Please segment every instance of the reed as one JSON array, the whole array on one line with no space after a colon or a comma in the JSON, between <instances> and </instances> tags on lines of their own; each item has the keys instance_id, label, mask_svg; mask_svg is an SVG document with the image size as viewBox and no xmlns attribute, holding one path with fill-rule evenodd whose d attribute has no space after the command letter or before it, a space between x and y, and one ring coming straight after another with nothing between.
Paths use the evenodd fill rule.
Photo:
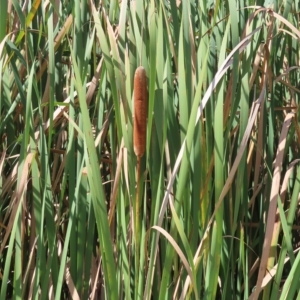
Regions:
<instances>
[{"instance_id":1,"label":"reed","mask_svg":"<svg viewBox=\"0 0 300 300\"><path fill-rule=\"evenodd\" d=\"M133 139L135 156L136 154L137 158L136 193L135 212L135 245L136 249L135 262L135 300L138 296L138 289L140 277L140 266L142 262L140 260L140 253L141 225L141 218L140 214L141 210L140 208L141 204L140 188L141 168L141 157L144 155L146 146L146 137L147 115L148 100L147 91L147 83L146 72L144 68L141 66L136 69L134 80L134 135Z\"/></svg>"}]
</instances>

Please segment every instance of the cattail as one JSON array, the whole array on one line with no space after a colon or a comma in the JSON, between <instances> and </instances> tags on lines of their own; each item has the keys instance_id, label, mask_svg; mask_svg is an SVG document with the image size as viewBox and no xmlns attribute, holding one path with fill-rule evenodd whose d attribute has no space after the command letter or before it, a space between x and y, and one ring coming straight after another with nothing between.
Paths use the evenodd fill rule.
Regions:
<instances>
[{"instance_id":1,"label":"cattail","mask_svg":"<svg viewBox=\"0 0 300 300\"><path fill-rule=\"evenodd\" d=\"M145 69L141 66L136 69L134 80L134 139L134 152L138 158L142 157L145 151L146 143L146 136L147 116L148 104L147 85L147 81Z\"/></svg>"}]
</instances>

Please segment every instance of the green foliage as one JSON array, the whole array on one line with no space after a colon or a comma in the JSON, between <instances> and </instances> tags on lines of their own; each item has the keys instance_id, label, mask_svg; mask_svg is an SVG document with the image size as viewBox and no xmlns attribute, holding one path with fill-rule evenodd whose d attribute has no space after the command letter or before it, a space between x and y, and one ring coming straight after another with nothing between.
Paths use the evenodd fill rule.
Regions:
<instances>
[{"instance_id":1,"label":"green foliage","mask_svg":"<svg viewBox=\"0 0 300 300\"><path fill-rule=\"evenodd\" d=\"M0 299L252 299L293 299L299 292L300 257L297 249L299 241L299 209L300 173L299 162L300 130L298 122L299 92L299 25L298 2L294 1L211 1L197 0L175 1L45 1L33 0L26 2L24 7L16 0L10 3L0 0L0 135L1 139L0 154ZM136 68L141 65L145 68L148 78L148 109L146 153L141 160L141 182L137 180L137 161L133 148L133 79Z\"/></svg>"}]
</instances>

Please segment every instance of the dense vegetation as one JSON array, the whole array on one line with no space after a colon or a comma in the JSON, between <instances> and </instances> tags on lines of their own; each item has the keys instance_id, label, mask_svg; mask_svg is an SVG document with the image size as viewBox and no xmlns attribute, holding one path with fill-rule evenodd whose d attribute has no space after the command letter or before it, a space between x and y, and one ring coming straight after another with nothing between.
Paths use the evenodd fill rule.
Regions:
<instances>
[{"instance_id":1,"label":"dense vegetation","mask_svg":"<svg viewBox=\"0 0 300 300\"><path fill-rule=\"evenodd\" d=\"M298 250L300 170L299 159L300 130L299 125L299 1L232 0L216 1L197 0L91 1L0 0L0 105L1 109L0 140L0 299L249 299L299 299L300 257ZM145 151L135 152L133 143L134 109L134 75L138 66L143 66L147 73L148 100L147 136L137 140L146 141Z\"/></svg>"}]
</instances>

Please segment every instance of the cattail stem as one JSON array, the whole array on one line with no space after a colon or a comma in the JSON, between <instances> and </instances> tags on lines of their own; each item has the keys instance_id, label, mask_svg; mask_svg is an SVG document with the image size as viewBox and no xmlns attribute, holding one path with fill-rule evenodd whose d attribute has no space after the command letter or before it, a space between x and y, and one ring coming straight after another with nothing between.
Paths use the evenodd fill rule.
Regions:
<instances>
[{"instance_id":1,"label":"cattail stem","mask_svg":"<svg viewBox=\"0 0 300 300\"><path fill-rule=\"evenodd\" d=\"M148 100L147 89L147 81L145 69L141 66L136 69L134 80L134 124L133 137L134 151L137 158L136 196L135 209L135 218L134 222L135 226L135 267L135 298L139 297L138 296L139 277L140 271L140 250L141 228L141 218L140 214L141 204L140 186L141 172L141 158L144 154L146 147L146 140Z\"/></svg>"},{"instance_id":2,"label":"cattail stem","mask_svg":"<svg viewBox=\"0 0 300 300\"><path fill-rule=\"evenodd\" d=\"M141 167L140 158L139 156L137 159L137 175L136 194L136 203L135 220L136 242L137 254L137 258L139 258L140 239L140 231L141 233L140 224L141 220L140 213L140 207L141 203L140 198L140 171Z\"/></svg>"},{"instance_id":3,"label":"cattail stem","mask_svg":"<svg viewBox=\"0 0 300 300\"><path fill-rule=\"evenodd\" d=\"M140 202L141 204L140 197L140 163L141 159L138 155L137 160L136 187L136 191L135 212L135 216L134 220L135 226L135 299L138 299L138 292L140 268L140 247L141 233L141 229Z\"/></svg>"}]
</instances>

